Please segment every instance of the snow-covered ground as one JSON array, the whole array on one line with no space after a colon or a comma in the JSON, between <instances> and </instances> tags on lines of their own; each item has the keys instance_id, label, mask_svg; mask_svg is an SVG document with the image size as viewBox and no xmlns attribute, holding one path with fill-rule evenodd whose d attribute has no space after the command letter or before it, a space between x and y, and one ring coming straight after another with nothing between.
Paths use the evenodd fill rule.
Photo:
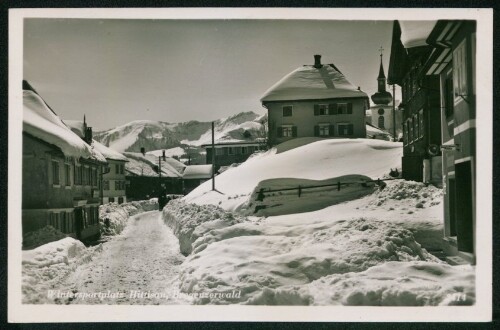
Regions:
<instances>
[{"instance_id":1,"label":"snow-covered ground","mask_svg":"<svg viewBox=\"0 0 500 330\"><path fill-rule=\"evenodd\" d=\"M60 299L57 303L98 304L138 304L142 305L149 304L153 305L166 304L184 304L189 303L189 299L180 295L176 297L178 273L178 269L185 257L180 253L178 241L170 229L164 226L159 211L150 211L129 218L127 227L121 234L109 242L103 245L103 251L90 262L76 269L61 285L64 292L81 293L81 297L70 299ZM82 297L86 293L106 293L110 291L108 295Z\"/></svg>"},{"instance_id":2,"label":"snow-covered ground","mask_svg":"<svg viewBox=\"0 0 500 330\"><path fill-rule=\"evenodd\" d=\"M24 249L29 249L22 252L22 283L23 303L49 303L55 301L47 296L48 290L61 289L61 283L80 266L89 262L102 251L103 244L87 247L83 243L56 230L49 225L39 230L26 234L23 238ZM121 204L113 203L102 205L100 209L100 216L102 240L108 240L113 236L119 234L126 226L131 216L158 208L157 199L148 200Z\"/></svg>"},{"instance_id":3,"label":"snow-covered ground","mask_svg":"<svg viewBox=\"0 0 500 330\"><path fill-rule=\"evenodd\" d=\"M328 305L332 304L355 305L429 305L472 304L475 300L475 270L473 266L449 266L426 250L439 250L442 238L442 190L436 187L399 179L386 181L384 189L376 189L372 186L364 187L358 182L356 189L366 189L364 194L351 193L343 198L334 194L350 191L346 187L338 191L312 190L300 196L269 194L260 203L267 203L268 208L279 205L271 215L263 218L261 210L254 215L257 190L262 187L274 189L295 184L301 180L325 180L346 182L365 178L387 178L390 170L399 166L402 149L400 143L372 140L320 140L308 139L283 146L253 157L246 162L219 175L216 180L217 192L210 191L210 182L200 186L182 200L171 201L163 210L163 219L180 239L183 253L188 256L181 269L181 290L188 293L236 290L241 294L236 298L195 298L195 304L213 304Z\"/></svg>"},{"instance_id":4,"label":"snow-covered ground","mask_svg":"<svg viewBox=\"0 0 500 330\"><path fill-rule=\"evenodd\" d=\"M275 179L274 183L286 184L291 179L325 180L332 179L346 175L361 175L373 178L378 178L388 173L390 169L400 167L402 152L402 144L385 141L369 139L328 139L322 140L306 138L292 140L287 144L291 144L290 149L279 146L266 152L255 155L236 168L230 168L215 178L216 188L219 192L211 191L211 182L207 181L192 191L184 200L189 203L218 205L227 210L238 210L244 207L259 182L270 179ZM264 188L273 188L273 186L267 186ZM280 153L280 147L284 150Z\"/></svg>"}]
</instances>

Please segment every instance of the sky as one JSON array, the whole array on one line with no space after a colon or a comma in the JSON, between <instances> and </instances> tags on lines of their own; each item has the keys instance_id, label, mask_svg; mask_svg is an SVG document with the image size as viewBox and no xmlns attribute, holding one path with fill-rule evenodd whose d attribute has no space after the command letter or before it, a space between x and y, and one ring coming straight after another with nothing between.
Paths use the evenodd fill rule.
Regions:
<instances>
[{"instance_id":1,"label":"sky","mask_svg":"<svg viewBox=\"0 0 500 330\"><path fill-rule=\"evenodd\" d=\"M192 120L211 121L249 110L263 115L265 111L259 100L265 91L284 76L302 65L314 63L313 55L322 54L322 63L334 63L353 85L358 86L370 96L377 91L377 78L380 62L380 46L384 49L383 64L387 76L393 21L275 20L192 20L74 19L30 18L24 20L23 75L62 119L82 119L85 113L88 123L96 130L108 129L136 120L152 120L176 123Z\"/></svg>"}]
</instances>

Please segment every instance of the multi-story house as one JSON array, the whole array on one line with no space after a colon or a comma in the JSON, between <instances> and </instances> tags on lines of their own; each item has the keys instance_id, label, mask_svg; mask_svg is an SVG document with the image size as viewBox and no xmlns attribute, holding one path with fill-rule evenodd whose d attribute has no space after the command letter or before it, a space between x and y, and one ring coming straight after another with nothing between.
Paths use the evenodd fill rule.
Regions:
<instances>
[{"instance_id":1,"label":"multi-story house","mask_svg":"<svg viewBox=\"0 0 500 330\"><path fill-rule=\"evenodd\" d=\"M266 91L261 100L262 104L268 111L268 123L269 127L268 138L270 145L275 145L294 138L303 137L342 138L366 138L365 113L369 106L368 95L352 85L334 64L321 64L321 55L315 55L315 65L304 65L287 75Z\"/></svg>"},{"instance_id":2,"label":"multi-story house","mask_svg":"<svg viewBox=\"0 0 500 330\"><path fill-rule=\"evenodd\" d=\"M423 69L426 64L433 49L425 41L435 22L394 22L388 80L389 84L396 84L401 86L402 96L402 102L398 107L403 109L403 144L402 175L404 179L441 185L442 177L442 159L439 147L441 140L440 107L440 88L439 76L426 75ZM414 24L421 24L420 29Z\"/></svg>"},{"instance_id":3,"label":"multi-story house","mask_svg":"<svg viewBox=\"0 0 500 330\"><path fill-rule=\"evenodd\" d=\"M23 80L23 132L22 193L22 226L23 234L37 230L49 225L68 235L84 240L100 235L98 214L99 200L98 183L102 165L106 165L106 159L85 141L72 132L31 86Z\"/></svg>"},{"instance_id":4,"label":"multi-story house","mask_svg":"<svg viewBox=\"0 0 500 330\"><path fill-rule=\"evenodd\" d=\"M476 248L476 171L476 127L475 123L476 113L476 26L475 21L453 20L455 21L438 21L426 41L434 47L425 70L427 75L438 78L441 92L440 107L441 105L440 117L442 137L441 146L443 158L444 207L444 250L450 256L448 261L459 263L465 261L475 264Z\"/></svg>"},{"instance_id":5,"label":"multi-story house","mask_svg":"<svg viewBox=\"0 0 500 330\"><path fill-rule=\"evenodd\" d=\"M102 204L115 202L119 204L126 202L126 191L125 164L128 160L124 155L107 147L95 140L91 139L91 146L105 157L107 162L107 166L103 166L100 175L101 180L98 181L99 189L99 194ZM67 126L71 128L72 131L83 139L85 139L85 132L89 132L89 126L88 128L85 117L83 121L67 120L64 121Z\"/></svg>"}]
</instances>

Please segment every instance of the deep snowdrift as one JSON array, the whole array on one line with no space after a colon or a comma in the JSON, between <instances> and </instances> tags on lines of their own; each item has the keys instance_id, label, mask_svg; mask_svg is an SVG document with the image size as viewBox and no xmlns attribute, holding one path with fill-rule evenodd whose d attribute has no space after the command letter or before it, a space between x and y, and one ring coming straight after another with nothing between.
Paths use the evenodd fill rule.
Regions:
<instances>
[{"instance_id":1,"label":"deep snowdrift","mask_svg":"<svg viewBox=\"0 0 500 330\"><path fill-rule=\"evenodd\" d=\"M64 278L77 268L76 267L91 260L94 255L102 250L102 244L86 248L83 243L70 237L43 245L33 250L25 251L22 252L22 302L27 304L42 303L54 303L54 298L49 296L49 289L57 288Z\"/></svg>"},{"instance_id":2,"label":"deep snowdrift","mask_svg":"<svg viewBox=\"0 0 500 330\"><path fill-rule=\"evenodd\" d=\"M241 289L241 297L215 300L197 299L196 303L224 304L228 303L263 304L357 304L381 304L398 305L413 304L412 300L406 300L407 293L398 299L382 291L386 290L406 292L411 289L411 285L394 277L373 301L363 300L342 300L338 297L354 295L358 287L354 285L341 296L325 298L325 294L311 286L318 279L328 280L328 276L350 273L346 278L355 278L365 286L365 293L375 288L369 285L377 282L377 278L373 279L362 272L390 261L399 261L406 265L397 266L401 277L419 278L417 272L406 263L418 261L424 262L424 268L431 268L442 263L417 243L412 232L396 222L358 217L337 217L333 211L337 206L330 207L330 214L316 212L302 213L302 217L288 215L264 219L255 217L243 218L211 205L186 204L182 201L177 200L169 203L163 210L164 219L178 237L184 254L190 254L181 270L181 291L189 293L202 292L220 292ZM450 279L462 279L466 282L462 287L438 282L429 278L419 281L421 296L415 304L445 304L448 294L459 293L461 289L472 291L473 281L473 270L468 271L462 278L454 269L445 267ZM468 294L468 302L473 301L473 294ZM325 285L337 283L327 281ZM440 292L435 292L439 284ZM333 295L336 291L328 291Z\"/></svg>"},{"instance_id":3,"label":"deep snowdrift","mask_svg":"<svg viewBox=\"0 0 500 330\"><path fill-rule=\"evenodd\" d=\"M255 155L238 167L230 168L215 179L218 192L210 191L210 182L197 188L184 199L169 203L163 210L164 221L172 228L184 247L183 252L188 256L181 270L181 291L189 293L240 290L239 298L195 299L198 304L274 304L327 305L333 304L354 305L407 305L474 304L474 267L449 267L426 250L440 250L442 239L442 190L430 185L397 179L387 181L383 190L355 183L358 189L366 189L362 198L355 192L342 198L341 193L349 192L347 186L334 191L311 190L298 197L298 191L267 194L263 201L258 201L256 195L260 187L286 187L299 184L309 184L310 180L341 179L389 178L390 168L399 168L402 144L377 140L323 140L305 139L284 144L268 152ZM255 206L266 202L268 209L283 207L276 216L262 217L252 216ZM248 217L237 216L229 210L236 210ZM322 193L327 201L322 205ZM340 199L335 201L335 193Z\"/></svg>"},{"instance_id":4,"label":"deep snowdrift","mask_svg":"<svg viewBox=\"0 0 500 330\"><path fill-rule=\"evenodd\" d=\"M227 210L239 210L249 199L250 195L260 181L269 179L288 178L296 178L314 180L322 180L331 179L346 175L363 175L374 179L381 177L389 172L391 168L400 167L402 152L402 144L385 141L369 139L329 139L312 142L310 138L293 139L293 148L277 153L275 148L250 158L238 167L229 169L216 177L216 189L222 193L211 191L211 182L206 182L199 186L186 196L184 200L189 203L218 205Z\"/></svg>"},{"instance_id":5,"label":"deep snowdrift","mask_svg":"<svg viewBox=\"0 0 500 330\"><path fill-rule=\"evenodd\" d=\"M99 207L99 214L101 235L106 236L112 236L120 233L124 229L128 219L131 216L139 213L158 209L158 203L157 198L153 198L153 199L141 201L135 201L122 204L112 203L104 204Z\"/></svg>"}]
</instances>

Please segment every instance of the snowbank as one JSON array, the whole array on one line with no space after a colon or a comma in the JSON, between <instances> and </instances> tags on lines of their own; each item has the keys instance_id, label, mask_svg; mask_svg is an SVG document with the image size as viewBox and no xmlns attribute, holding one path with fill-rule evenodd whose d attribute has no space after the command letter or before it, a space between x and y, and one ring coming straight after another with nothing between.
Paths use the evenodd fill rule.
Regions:
<instances>
[{"instance_id":1,"label":"snowbank","mask_svg":"<svg viewBox=\"0 0 500 330\"><path fill-rule=\"evenodd\" d=\"M431 255L416 242L411 232L391 223L379 221L371 221L361 218L351 220L332 222L327 221L316 223L293 226L268 226L264 223L242 223L212 230L197 239L193 244L193 253L183 265L181 279L181 292L217 292L231 290L242 290L238 303L257 303L258 298L265 289L275 289L288 285L303 286L328 275L360 272L388 261L428 261L439 263L438 259ZM235 303L221 300L214 303ZM200 299L197 303L210 303Z\"/></svg>"},{"instance_id":2,"label":"snowbank","mask_svg":"<svg viewBox=\"0 0 500 330\"><path fill-rule=\"evenodd\" d=\"M102 250L102 245L86 248L83 243L70 237L43 245L33 250L25 251L22 252L22 285L23 303L31 304L36 303L53 303L54 301L50 296L49 290L55 287L62 282L64 278L78 266L91 260L94 255Z\"/></svg>"},{"instance_id":3,"label":"snowbank","mask_svg":"<svg viewBox=\"0 0 500 330\"><path fill-rule=\"evenodd\" d=\"M431 262L419 261L409 262L388 262L368 269L362 272L352 272L344 274L336 274L323 277L304 286L290 286L274 289L266 288L248 302L252 304L285 305L291 304L312 305L355 305L388 306L471 305L475 303L475 292L474 288L475 274L475 268L469 265L463 266L453 266Z\"/></svg>"},{"instance_id":4,"label":"snowbank","mask_svg":"<svg viewBox=\"0 0 500 330\"><path fill-rule=\"evenodd\" d=\"M324 180L347 175L361 175L373 178L378 178L388 173L390 169L400 167L402 152L402 144L380 140L366 139L329 139L316 141L312 139L293 139L293 149L283 148L282 152L276 153L280 146L250 158L238 167L229 169L216 177L216 189L224 194L211 191L212 187L210 182L203 183L186 196L184 200L189 203L218 205L224 209L231 211L237 210L247 203L250 195L257 185L263 180L285 178L292 178L314 180Z\"/></svg>"},{"instance_id":5,"label":"snowbank","mask_svg":"<svg viewBox=\"0 0 500 330\"><path fill-rule=\"evenodd\" d=\"M133 215L143 212L150 211L158 209L158 203L157 198L153 198L153 199L141 201L135 201L123 204L111 203L101 205L99 209L99 218L101 223L100 227L101 231L101 235L110 236L118 234L125 228L128 218Z\"/></svg>"},{"instance_id":6,"label":"snowbank","mask_svg":"<svg viewBox=\"0 0 500 330\"><path fill-rule=\"evenodd\" d=\"M311 300L308 284L334 274L359 273L371 268L392 261L406 262L425 261L431 264L441 264L440 260L427 252L415 239L413 232L394 222L362 218L337 218L330 209L330 217L326 213L319 217L314 217L318 212L302 213L310 217L296 218L296 214L264 219L257 217L242 218L212 205L187 204L181 200L174 200L163 209L163 219L179 239L182 253L188 256L181 270L181 291L186 293L205 292L213 293L237 290L242 292L238 298L232 297L226 299L222 297L216 299L198 298L195 303L228 304L226 303L265 304L322 304L321 300ZM277 290L285 289L290 286L306 289L303 293L283 296L281 301L275 297ZM437 303L435 299L428 304ZM264 295L273 295L272 299Z\"/></svg>"},{"instance_id":7,"label":"snowbank","mask_svg":"<svg viewBox=\"0 0 500 330\"><path fill-rule=\"evenodd\" d=\"M180 246L181 253L188 256L192 251L192 244L197 238L202 236L210 230L223 228L243 221L244 218L233 214L213 205L205 205L187 204L180 199L176 199L169 202L163 210L162 216L166 224L173 230L174 234L178 237Z\"/></svg>"},{"instance_id":8,"label":"snowbank","mask_svg":"<svg viewBox=\"0 0 500 330\"><path fill-rule=\"evenodd\" d=\"M26 233L23 237L23 249L33 249L47 243L59 240L68 236L53 227L49 225L38 230L31 232Z\"/></svg>"}]
</instances>

